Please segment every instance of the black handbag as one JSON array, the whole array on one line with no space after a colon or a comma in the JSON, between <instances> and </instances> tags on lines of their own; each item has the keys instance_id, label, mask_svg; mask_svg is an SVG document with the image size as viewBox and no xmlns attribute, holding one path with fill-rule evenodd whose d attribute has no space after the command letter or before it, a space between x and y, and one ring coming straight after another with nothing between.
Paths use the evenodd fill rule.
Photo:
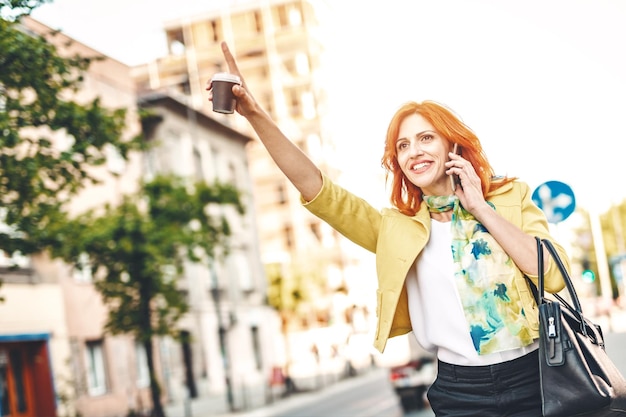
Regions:
<instances>
[{"instance_id":1,"label":"black handbag","mask_svg":"<svg viewBox=\"0 0 626 417\"><path fill-rule=\"evenodd\" d=\"M536 238L538 253L538 290L536 294L539 311L540 326L539 362L543 415L547 417L601 416L626 416L626 381L606 353L601 327L584 318L579 300L569 275L555 248L549 240ZM544 284L543 251L541 247L545 247L563 276L571 304L557 294L552 294L551 298L544 297Z\"/></svg>"}]
</instances>

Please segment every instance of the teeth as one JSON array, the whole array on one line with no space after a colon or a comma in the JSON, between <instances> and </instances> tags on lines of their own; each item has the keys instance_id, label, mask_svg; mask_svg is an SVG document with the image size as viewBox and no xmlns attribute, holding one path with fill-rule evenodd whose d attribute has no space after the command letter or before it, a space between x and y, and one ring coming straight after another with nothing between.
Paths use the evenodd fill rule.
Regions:
<instances>
[{"instance_id":1,"label":"teeth","mask_svg":"<svg viewBox=\"0 0 626 417\"><path fill-rule=\"evenodd\" d=\"M425 163L421 163L413 166L412 169L413 170L417 170L424 167L428 165L428 163L424 162Z\"/></svg>"}]
</instances>

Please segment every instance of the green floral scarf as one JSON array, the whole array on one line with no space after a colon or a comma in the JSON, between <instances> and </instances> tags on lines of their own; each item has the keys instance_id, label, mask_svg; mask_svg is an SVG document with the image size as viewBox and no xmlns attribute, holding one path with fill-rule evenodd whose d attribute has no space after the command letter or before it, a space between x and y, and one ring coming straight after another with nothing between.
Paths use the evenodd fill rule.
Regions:
<instances>
[{"instance_id":1,"label":"green floral scarf","mask_svg":"<svg viewBox=\"0 0 626 417\"><path fill-rule=\"evenodd\" d=\"M525 346L533 342L518 293L512 290L516 267L509 256L488 232L484 226L462 207L457 196L424 196L424 201L431 212L444 212L452 209L452 252L456 284L474 346L479 355L483 355Z\"/></svg>"}]
</instances>

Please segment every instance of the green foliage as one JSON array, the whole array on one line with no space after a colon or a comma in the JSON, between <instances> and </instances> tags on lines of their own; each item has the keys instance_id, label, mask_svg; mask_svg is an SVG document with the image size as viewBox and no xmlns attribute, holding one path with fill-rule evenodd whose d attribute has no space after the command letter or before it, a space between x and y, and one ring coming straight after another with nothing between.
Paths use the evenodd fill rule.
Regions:
<instances>
[{"instance_id":1,"label":"green foliage","mask_svg":"<svg viewBox=\"0 0 626 417\"><path fill-rule=\"evenodd\" d=\"M129 151L139 147L139 139L123 140L126 117L125 109L110 110L101 106L99 99L83 104L67 98L81 88L84 74L93 59L77 56L65 58L59 55L56 47L41 36L35 36L20 29L19 22L4 17L11 11L18 15L38 5L41 1L12 0L0 2L3 17L0 21L0 134L0 222L8 225L8 230L0 233L0 248L10 254L18 251L25 255L36 253L56 244L58 240L51 232L56 229L55 223L64 221L64 205L84 187L98 181L89 172L87 168L104 164L106 147L112 146L125 158Z\"/></svg>"},{"instance_id":2,"label":"green foliage","mask_svg":"<svg viewBox=\"0 0 626 417\"><path fill-rule=\"evenodd\" d=\"M191 186L178 178L161 176L144 185L140 193L134 196L125 196L121 204L92 210L76 218L58 233L63 237L65 244L53 249L53 255L62 257L82 269L84 254L88 255L89 265L96 277L95 284L110 308L109 318L105 328L114 333L132 333L140 340L146 340L155 335L177 335L175 324L188 309L184 295L179 291L178 278L182 272L186 260L205 262L212 260L228 247L229 225L222 215L211 215L210 207L234 206L239 213L244 213L238 193L232 186L216 183L212 184L198 183Z\"/></svg>"},{"instance_id":3,"label":"green foliage","mask_svg":"<svg viewBox=\"0 0 626 417\"><path fill-rule=\"evenodd\" d=\"M24 15L28 15L34 9L45 3L51 2L53 0L0 0L0 18L10 20L16 19Z\"/></svg>"}]
</instances>

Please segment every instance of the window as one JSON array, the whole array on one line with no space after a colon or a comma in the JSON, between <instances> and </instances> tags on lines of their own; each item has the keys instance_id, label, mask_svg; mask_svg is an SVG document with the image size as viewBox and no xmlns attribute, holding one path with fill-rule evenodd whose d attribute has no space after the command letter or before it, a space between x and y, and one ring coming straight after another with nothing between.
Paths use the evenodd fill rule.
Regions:
<instances>
[{"instance_id":1,"label":"window","mask_svg":"<svg viewBox=\"0 0 626 417\"><path fill-rule=\"evenodd\" d=\"M257 370L261 370L262 368L261 346L258 326L255 325L250 328L251 332L252 344L254 354L255 362Z\"/></svg>"},{"instance_id":2,"label":"window","mask_svg":"<svg viewBox=\"0 0 626 417\"><path fill-rule=\"evenodd\" d=\"M320 226L321 225L317 222L311 222L309 225L311 231L316 238L318 242L321 242L322 240L322 236Z\"/></svg>"},{"instance_id":3,"label":"window","mask_svg":"<svg viewBox=\"0 0 626 417\"><path fill-rule=\"evenodd\" d=\"M180 28L167 32L167 36L170 54L175 55L183 55L185 52L185 48L184 37L182 29Z\"/></svg>"},{"instance_id":4,"label":"window","mask_svg":"<svg viewBox=\"0 0 626 417\"><path fill-rule=\"evenodd\" d=\"M235 165L232 161L228 161L227 171L227 175L224 181L231 184L236 188L238 182L237 179L237 169Z\"/></svg>"},{"instance_id":5,"label":"window","mask_svg":"<svg viewBox=\"0 0 626 417\"><path fill-rule=\"evenodd\" d=\"M308 120L314 119L316 116L315 100L312 92L306 91L302 93L301 99L302 107L301 113L303 117Z\"/></svg>"},{"instance_id":6,"label":"window","mask_svg":"<svg viewBox=\"0 0 626 417\"><path fill-rule=\"evenodd\" d=\"M136 341L135 344L136 370L136 386L139 388L145 388L149 386L150 382L149 372L148 368L146 351L144 345L138 341Z\"/></svg>"},{"instance_id":7,"label":"window","mask_svg":"<svg viewBox=\"0 0 626 417\"><path fill-rule=\"evenodd\" d=\"M229 262L232 273L238 281L239 287L242 291L252 291L254 288L253 278L248 259L245 253L239 250L236 250L229 255Z\"/></svg>"},{"instance_id":8,"label":"window","mask_svg":"<svg viewBox=\"0 0 626 417\"><path fill-rule=\"evenodd\" d=\"M221 32L221 28L219 22L216 20L212 20L210 23L211 28L212 38L214 42L218 42L222 39Z\"/></svg>"},{"instance_id":9,"label":"window","mask_svg":"<svg viewBox=\"0 0 626 417\"><path fill-rule=\"evenodd\" d=\"M310 65L308 55L304 53L298 53L295 57L295 66L296 70L299 75L306 75L310 73Z\"/></svg>"},{"instance_id":10,"label":"window","mask_svg":"<svg viewBox=\"0 0 626 417\"><path fill-rule=\"evenodd\" d=\"M107 390L105 367L105 361L103 347L103 342L101 340L86 342L85 352L86 356L87 386L89 395L96 396L105 394Z\"/></svg>"},{"instance_id":11,"label":"window","mask_svg":"<svg viewBox=\"0 0 626 417\"><path fill-rule=\"evenodd\" d=\"M194 168L195 178L198 182L204 180L203 164L203 160L202 156L200 152L197 148L194 147L193 152L193 162Z\"/></svg>"},{"instance_id":12,"label":"window","mask_svg":"<svg viewBox=\"0 0 626 417\"><path fill-rule=\"evenodd\" d=\"M287 225L288 226L285 226L283 230L285 242L286 247L289 249L293 249L293 231L292 227Z\"/></svg>"},{"instance_id":13,"label":"window","mask_svg":"<svg viewBox=\"0 0 626 417\"><path fill-rule=\"evenodd\" d=\"M279 183L278 185L277 183L277 200L279 204L283 205L287 203L287 191L284 184L283 183Z\"/></svg>"},{"instance_id":14,"label":"window","mask_svg":"<svg viewBox=\"0 0 626 417\"><path fill-rule=\"evenodd\" d=\"M262 33L263 27L262 15L261 14L259 11L255 11L254 13L255 29L256 33Z\"/></svg>"},{"instance_id":15,"label":"window","mask_svg":"<svg viewBox=\"0 0 626 417\"><path fill-rule=\"evenodd\" d=\"M300 10L296 5L292 5L290 8L289 13L289 24L294 27L301 26L302 24L302 15Z\"/></svg>"},{"instance_id":16,"label":"window","mask_svg":"<svg viewBox=\"0 0 626 417\"><path fill-rule=\"evenodd\" d=\"M293 27L302 26L302 14L299 8L295 5L289 5L285 4L278 6L276 11L278 20L278 26L282 28L289 27L289 26Z\"/></svg>"}]
</instances>

